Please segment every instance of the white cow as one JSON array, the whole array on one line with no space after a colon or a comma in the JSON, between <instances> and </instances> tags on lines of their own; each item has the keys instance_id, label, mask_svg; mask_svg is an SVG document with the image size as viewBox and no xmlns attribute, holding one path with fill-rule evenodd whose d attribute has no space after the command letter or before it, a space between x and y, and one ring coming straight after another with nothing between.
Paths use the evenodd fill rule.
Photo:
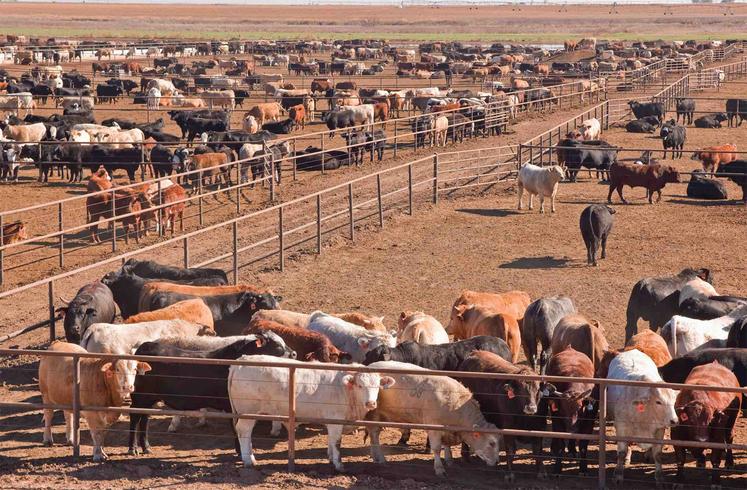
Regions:
<instances>
[{"instance_id":1,"label":"white cow","mask_svg":"<svg viewBox=\"0 0 747 490\"><path fill-rule=\"evenodd\" d=\"M360 104L362 105L348 106L340 106L338 110L349 110L356 114L360 114L362 118L365 118L367 125L372 125L374 121L374 104ZM447 125L448 127L448 120Z\"/></svg>"},{"instance_id":2,"label":"white cow","mask_svg":"<svg viewBox=\"0 0 747 490\"><path fill-rule=\"evenodd\" d=\"M155 78L149 81L146 87L146 90L150 90L152 88L156 88L160 91L162 95L167 96L173 95L176 91L176 88L172 82L168 80Z\"/></svg>"},{"instance_id":3,"label":"white cow","mask_svg":"<svg viewBox=\"0 0 747 490\"><path fill-rule=\"evenodd\" d=\"M608 386L608 415L614 419L615 430L618 437L637 437L663 439L666 428L678 423L674 405L676 395L675 390L661 388L613 385ZM636 349L619 353L610 364L607 378L614 380L640 381L656 383L663 381L654 362L649 356ZM622 482L625 464L630 464L631 452L628 442L618 441L617 446L617 467L615 474L618 483ZM661 457L662 444L639 444L643 450L651 448L656 468L655 477L658 485L662 480Z\"/></svg>"},{"instance_id":4,"label":"white cow","mask_svg":"<svg viewBox=\"0 0 747 490\"><path fill-rule=\"evenodd\" d=\"M398 321L398 326L399 330L397 342L402 342L410 340L424 345L441 344L449 343L449 339L448 334L441 323L435 318L422 312L414 312L412 313L402 312Z\"/></svg>"},{"instance_id":5,"label":"white cow","mask_svg":"<svg viewBox=\"0 0 747 490\"><path fill-rule=\"evenodd\" d=\"M712 296L717 296L718 294L714 287L709 283L697 277L687 282L681 289L679 297L679 305L682 305L687 299L694 298L708 298Z\"/></svg>"},{"instance_id":6,"label":"white cow","mask_svg":"<svg viewBox=\"0 0 747 490\"><path fill-rule=\"evenodd\" d=\"M376 408L380 388L389 388L395 384L394 378L373 373L363 373L349 374L344 372L319 369L298 369L295 374L296 384L296 416L301 418L318 417L333 419L360 420L370 411ZM233 413L238 414L253 413L275 415L288 415L289 372L288 368L241 366L231 366L228 377L228 391ZM240 445L242 462L247 466L256 466L252 443L252 432L256 421L249 419L237 419L235 426ZM338 471L344 471L340 453L340 444L344 426L340 424L327 424L328 440L328 458ZM280 362L309 366L301 361L281 359L272 356L256 355L252 356L242 356L239 360L268 363ZM320 367L334 365L326 363L313 363Z\"/></svg>"},{"instance_id":7,"label":"white cow","mask_svg":"<svg viewBox=\"0 0 747 490\"><path fill-rule=\"evenodd\" d=\"M396 346L396 338L388 333L384 333L366 330L364 327L353 324L317 310L310 315L308 329L326 335L335 346L342 351L350 354L353 362L363 362L367 353L381 345L392 347Z\"/></svg>"},{"instance_id":8,"label":"white cow","mask_svg":"<svg viewBox=\"0 0 747 490\"><path fill-rule=\"evenodd\" d=\"M134 128L129 130L121 130L117 124L115 127L117 131L109 133L100 133L96 139L99 142L108 143L107 148L131 148L133 144L142 143L145 139L143 131L138 128Z\"/></svg>"},{"instance_id":9,"label":"white cow","mask_svg":"<svg viewBox=\"0 0 747 490\"><path fill-rule=\"evenodd\" d=\"M153 87L148 89L147 96L147 108L153 110L157 110L159 106L162 95L161 91L157 87Z\"/></svg>"},{"instance_id":10,"label":"white cow","mask_svg":"<svg viewBox=\"0 0 747 490\"><path fill-rule=\"evenodd\" d=\"M242 129L246 132L253 134L259 130L259 126L257 120L254 116L250 115L246 115L242 121Z\"/></svg>"},{"instance_id":11,"label":"white cow","mask_svg":"<svg viewBox=\"0 0 747 490\"><path fill-rule=\"evenodd\" d=\"M480 411L479 405L473 398L471 392L463 385L450 377L413 374L393 374L397 389L379 392L378 408L368 416L371 420L382 421L442 425L478 429L495 429L495 425L488 423ZM470 448L472 453L484 460L491 467L497 465L500 437L496 434L483 433L471 431L448 433L438 431L428 431L428 438L434 457L434 467L436 475L444 477L445 473L440 454L443 445L447 465L451 459L450 444L464 441ZM375 463L386 463L379 441L380 427L370 428L371 444L371 457ZM381 361L368 365L374 369L422 370L423 368L407 363L391 361ZM449 441L444 444L444 437Z\"/></svg>"},{"instance_id":12,"label":"white cow","mask_svg":"<svg viewBox=\"0 0 747 490\"><path fill-rule=\"evenodd\" d=\"M555 199L557 192L559 182L565 178L565 172L562 166L556 165L548 167L540 167L526 162L520 169L518 175L519 199L518 209L522 210L522 199L525 188L529 194L529 209L533 210L533 199L534 195L539 195L540 199L540 212L544 214L544 201L546 197L551 197L551 212L555 213Z\"/></svg>"},{"instance_id":13,"label":"white cow","mask_svg":"<svg viewBox=\"0 0 747 490\"><path fill-rule=\"evenodd\" d=\"M435 146L446 146L446 142L448 131L449 125L449 121L447 117L442 115L435 118L434 123L434 132L432 133L435 141Z\"/></svg>"},{"instance_id":14,"label":"white cow","mask_svg":"<svg viewBox=\"0 0 747 490\"><path fill-rule=\"evenodd\" d=\"M595 118L584 120L580 128L582 136L585 141L595 140L599 139L601 132L601 127L600 122Z\"/></svg>"},{"instance_id":15,"label":"white cow","mask_svg":"<svg viewBox=\"0 0 747 490\"><path fill-rule=\"evenodd\" d=\"M728 314L721 317L709 320L700 320L677 315L673 316L662 328L662 336L667 342L669 350L673 358L682 356L711 340L726 340L730 330L735 321L742 317L747 315L747 305L742 305Z\"/></svg>"}]
</instances>

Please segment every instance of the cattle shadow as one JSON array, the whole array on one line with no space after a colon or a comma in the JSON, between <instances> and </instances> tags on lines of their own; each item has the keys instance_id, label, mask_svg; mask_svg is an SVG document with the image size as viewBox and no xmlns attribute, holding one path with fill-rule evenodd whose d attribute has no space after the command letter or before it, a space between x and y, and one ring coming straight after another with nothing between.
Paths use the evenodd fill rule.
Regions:
<instances>
[{"instance_id":1,"label":"cattle shadow","mask_svg":"<svg viewBox=\"0 0 747 490\"><path fill-rule=\"evenodd\" d=\"M499 265L499 269L541 269L564 268L573 266L572 259L566 258L557 258L549 256L545 256L541 257L526 257L514 259L513 261L507 262Z\"/></svg>"},{"instance_id":2,"label":"cattle shadow","mask_svg":"<svg viewBox=\"0 0 747 490\"><path fill-rule=\"evenodd\" d=\"M497 209L487 208L483 209L477 208L462 208L456 210L457 212L487 217L504 217L523 214L516 210L506 209Z\"/></svg>"}]
</instances>

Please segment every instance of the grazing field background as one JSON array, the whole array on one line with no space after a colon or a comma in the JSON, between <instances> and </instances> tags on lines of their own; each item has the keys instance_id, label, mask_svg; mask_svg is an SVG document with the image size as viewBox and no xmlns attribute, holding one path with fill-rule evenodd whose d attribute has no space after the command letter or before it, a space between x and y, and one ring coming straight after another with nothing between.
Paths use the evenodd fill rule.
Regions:
<instances>
[{"instance_id":1,"label":"grazing field background","mask_svg":"<svg viewBox=\"0 0 747 490\"><path fill-rule=\"evenodd\" d=\"M223 5L36 3L3 3L0 18L0 33L53 37L75 36L86 37L232 38L384 38L392 40L530 41L554 43L579 36L596 36L611 39L697 39L747 37L747 4L673 5L600 5L408 6L402 9L394 6L352 5Z\"/></svg>"}]
</instances>

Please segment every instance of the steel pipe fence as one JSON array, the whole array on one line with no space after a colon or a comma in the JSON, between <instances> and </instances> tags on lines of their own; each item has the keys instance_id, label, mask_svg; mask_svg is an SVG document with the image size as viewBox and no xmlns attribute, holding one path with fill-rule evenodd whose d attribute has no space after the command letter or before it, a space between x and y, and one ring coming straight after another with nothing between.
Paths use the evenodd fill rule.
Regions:
<instances>
[{"instance_id":1,"label":"steel pipe fence","mask_svg":"<svg viewBox=\"0 0 747 490\"><path fill-rule=\"evenodd\" d=\"M234 360L104 354L96 353L77 353L31 350L1 349L0 356L27 356L37 358L72 358L71 404L48 405L42 403L1 401L0 407L26 413L41 410L64 410L72 412L73 435L72 450L74 456L80 457L79 431L81 411L115 412L122 414L140 414L155 416L201 417L237 421L241 419L277 421L285 423L288 430L288 471L295 470L295 430L299 424L332 424L358 427L412 429L447 432L473 432L503 436L561 439L592 442L598 444L597 465L597 484L600 489L607 488L607 443L656 444L665 446L742 451L747 451L747 444L730 441L725 442L678 440L650 437L626 436L608 434L609 424L614 422L608 407L608 391L611 386L646 388L666 388L679 391L686 390L740 394L747 397L747 387L736 388L659 382L537 375L524 375L414 369L374 368L358 365L342 365L311 363L291 363L279 358L273 363L239 359ZM424 421L420 423L386 422L318 417L298 417L296 399L298 390L303 382L297 379L297 371L306 369L351 373L376 373L382 375L422 375L453 378L516 381L538 381L542 383L566 383L570 382L594 384L598 392L598 399L593 401L597 410L593 416L594 426L590 433L583 433L514 429L496 429L434 424ZM126 360L208 366L271 367L288 370L288 407L285 414L267 415L252 413L203 412L198 410L181 410L103 406L87 406L82 404L79 378L80 364L82 359ZM545 453L543 443L540 455L533 455L544 467L544 460L556 458L553 453ZM715 468L711 471L738 472ZM320 404L330 403L319 400ZM552 400L552 395L544 395Z\"/></svg>"},{"instance_id":2,"label":"steel pipe fence","mask_svg":"<svg viewBox=\"0 0 747 490\"><path fill-rule=\"evenodd\" d=\"M438 202L439 194L462 188L494 185L496 181L505 180L516 163L510 162L514 152L510 147L499 147L481 155L473 151L466 152L466 167L460 168L461 152L449 152L443 165L446 178L441 173L440 155L435 154L339 184L305 196L258 210L190 232L51 276L0 293L0 301L12 303L25 294L47 294L50 314L44 319L28 318L33 323L0 338L4 342L38 328L49 327L50 338L56 338L56 303L61 292L72 293L82 284L83 278L101 277L111 267L133 257L157 256L163 262L167 251L183 256L179 264L185 267L220 266L233 273L233 282L238 284L240 269L255 264L284 268L287 254L322 253L322 244L331 237L341 235L354 241L356 229L362 226L384 226L385 215L400 211L413 215L418 204Z\"/></svg>"}]
</instances>

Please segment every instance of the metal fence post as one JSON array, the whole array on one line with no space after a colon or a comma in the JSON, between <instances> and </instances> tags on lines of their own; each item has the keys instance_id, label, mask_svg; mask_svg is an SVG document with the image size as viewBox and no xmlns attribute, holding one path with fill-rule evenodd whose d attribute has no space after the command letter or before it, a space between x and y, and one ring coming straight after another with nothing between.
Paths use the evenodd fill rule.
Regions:
<instances>
[{"instance_id":1,"label":"metal fence post","mask_svg":"<svg viewBox=\"0 0 747 490\"><path fill-rule=\"evenodd\" d=\"M198 174L198 202L199 224L201 226L203 226L203 200L202 193L203 195L202 180L202 173L201 170Z\"/></svg>"},{"instance_id":2,"label":"metal fence post","mask_svg":"<svg viewBox=\"0 0 747 490\"><path fill-rule=\"evenodd\" d=\"M599 447L598 454L598 463L599 467L598 482L598 489L603 490L606 488L606 433L607 411L606 402L607 404L607 385L603 381L600 386L599 415L599 424L598 443Z\"/></svg>"},{"instance_id":3,"label":"metal fence post","mask_svg":"<svg viewBox=\"0 0 747 490\"><path fill-rule=\"evenodd\" d=\"M398 117L394 122L394 144L393 155L395 159L397 157L398 145L398 123L399 115Z\"/></svg>"},{"instance_id":4,"label":"metal fence post","mask_svg":"<svg viewBox=\"0 0 747 490\"><path fill-rule=\"evenodd\" d=\"M183 240L183 265L185 268L189 268L189 244L188 239L186 236Z\"/></svg>"},{"instance_id":5,"label":"metal fence post","mask_svg":"<svg viewBox=\"0 0 747 490\"><path fill-rule=\"evenodd\" d=\"M270 192L270 201L273 202L275 201L275 160L273 155L271 153L270 158L270 188L269 186Z\"/></svg>"},{"instance_id":6,"label":"metal fence post","mask_svg":"<svg viewBox=\"0 0 747 490\"><path fill-rule=\"evenodd\" d=\"M238 260L238 222L233 220L232 224L233 242L233 275L234 285L237 285L239 281Z\"/></svg>"},{"instance_id":7,"label":"metal fence post","mask_svg":"<svg viewBox=\"0 0 747 490\"><path fill-rule=\"evenodd\" d=\"M164 210L161 208L156 211L156 220L158 228L158 233L159 237L164 237L164 229L162 215ZM158 206L160 207L163 203L162 184L162 180L159 179L157 183L158 189ZM175 219L174 221L174 227L175 225Z\"/></svg>"},{"instance_id":8,"label":"metal fence post","mask_svg":"<svg viewBox=\"0 0 747 490\"><path fill-rule=\"evenodd\" d=\"M279 261L280 271L283 272L284 270L284 234L283 211L283 206L281 205L278 209L279 212L278 217L278 222L279 232L278 236L279 240Z\"/></svg>"},{"instance_id":9,"label":"metal fence post","mask_svg":"<svg viewBox=\"0 0 747 490\"><path fill-rule=\"evenodd\" d=\"M321 254L322 250L322 236L321 225L322 213L321 198L321 194L317 194L316 199L316 234L317 250L317 254Z\"/></svg>"},{"instance_id":10,"label":"metal fence post","mask_svg":"<svg viewBox=\"0 0 747 490\"><path fill-rule=\"evenodd\" d=\"M241 193L241 182L240 169L240 165L237 161L236 166L236 214L239 215L241 211L240 201Z\"/></svg>"},{"instance_id":11,"label":"metal fence post","mask_svg":"<svg viewBox=\"0 0 747 490\"><path fill-rule=\"evenodd\" d=\"M410 216L414 215L413 214L413 183L412 162L408 166L408 210Z\"/></svg>"},{"instance_id":12,"label":"metal fence post","mask_svg":"<svg viewBox=\"0 0 747 490\"><path fill-rule=\"evenodd\" d=\"M50 322L49 332L50 342L53 342L56 338L56 324L54 302L54 281L50 281L48 284L48 306Z\"/></svg>"},{"instance_id":13,"label":"metal fence post","mask_svg":"<svg viewBox=\"0 0 747 490\"><path fill-rule=\"evenodd\" d=\"M381 182L381 176L377 173L376 175L377 193L378 214L379 218L379 224L382 229L384 225L383 214L382 189Z\"/></svg>"},{"instance_id":14,"label":"metal fence post","mask_svg":"<svg viewBox=\"0 0 747 490\"><path fill-rule=\"evenodd\" d=\"M288 402L288 423L287 427L288 433L288 470L292 473L295 469L295 443L296 421L296 399L295 395L296 387L296 367L289 367Z\"/></svg>"},{"instance_id":15,"label":"metal fence post","mask_svg":"<svg viewBox=\"0 0 747 490\"><path fill-rule=\"evenodd\" d=\"M73 453L74 457L80 457L80 442L79 438L80 420L80 358L77 356L73 356L73 368L72 372L73 376L72 383L73 395L72 402L73 413L72 416L72 426L73 438L72 442L73 448Z\"/></svg>"},{"instance_id":16,"label":"metal fence post","mask_svg":"<svg viewBox=\"0 0 747 490\"><path fill-rule=\"evenodd\" d=\"M348 186L348 199L349 221L349 230L351 242L355 240L354 227L354 220L353 197L353 186L351 182Z\"/></svg>"},{"instance_id":17,"label":"metal fence post","mask_svg":"<svg viewBox=\"0 0 747 490\"><path fill-rule=\"evenodd\" d=\"M58 220L59 242L59 267L64 267L64 236L63 229L64 231L63 214L63 201L60 201L58 207Z\"/></svg>"},{"instance_id":18,"label":"metal fence post","mask_svg":"<svg viewBox=\"0 0 747 490\"><path fill-rule=\"evenodd\" d=\"M433 204L438 204L438 200L439 196L438 197L439 174L439 155L436 153L433 158Z\"/></svg>"},{"instance_id":19,"label":"metal fence post","mask_svg":"<svg viewBox=\"0 0 747 490\"><path fill-rule=\"evenodd\" d=\"M324 157L325 153L325 141L324 134L323 132L320 136L321 160L321 172L323 176L325 173L325 161Z\"/></svg>"},{"instance_id":20,"label":"metal fence post","mask_svg":"<svg viewBox=\"0 0 747 490\"><path fill-rule=\"evenodd\" d=\"M111 194L111 220L108 225L111 227L112 233L112 252L116 252L116 219L115 221L116 213L116 196L115 191L116 190L112 189Z\"/></svg>"}]
</instances>

